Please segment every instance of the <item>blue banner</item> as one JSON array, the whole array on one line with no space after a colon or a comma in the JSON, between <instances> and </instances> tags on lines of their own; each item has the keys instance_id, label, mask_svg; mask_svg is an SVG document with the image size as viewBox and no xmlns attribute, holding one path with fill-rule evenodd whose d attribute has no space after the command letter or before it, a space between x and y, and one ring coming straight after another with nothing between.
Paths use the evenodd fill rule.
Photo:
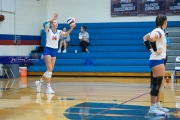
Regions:
<instances>
[{"instance_id":1,"label":"blue banner","mask_svg":"<svg viewBox=\"0 0 180 120\"><path fill-rule=\"evenodd\" d=\"M28 64L37 63L39 60L39 58L32 56L0 56L0 64Z\"/></svg>"},{"instance_id":2,"label":"blue banner","mask_svg":"<svg viewBox=\"0 0 180 120\"><path fill-rule=\"evenodd\" d=\"M112 17L121 16L137 16L137 0L111 0L111 15Z\"/></svg>"}]
</instances>

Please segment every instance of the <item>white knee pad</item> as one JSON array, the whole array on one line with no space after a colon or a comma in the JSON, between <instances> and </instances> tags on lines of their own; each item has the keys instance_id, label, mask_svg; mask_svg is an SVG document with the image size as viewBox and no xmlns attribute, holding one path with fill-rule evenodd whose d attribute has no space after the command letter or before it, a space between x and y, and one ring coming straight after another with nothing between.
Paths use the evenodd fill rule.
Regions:
<instances>
[{"instance_id":1,"label":"white knee pad","mask_svg":"<svg viewBox=\"0 0 180 120\"><path fill-rule=\"evenodd\" d=\"M47 78L51 78L52 76L52 72L46 71L44 74L45 77Z\"/></svg>"}]
</instances>

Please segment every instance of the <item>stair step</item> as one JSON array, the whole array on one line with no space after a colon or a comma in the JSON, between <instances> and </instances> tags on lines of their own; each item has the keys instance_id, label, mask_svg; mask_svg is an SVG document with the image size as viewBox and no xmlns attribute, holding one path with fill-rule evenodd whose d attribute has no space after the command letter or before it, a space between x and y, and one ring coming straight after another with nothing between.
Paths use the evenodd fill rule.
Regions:
<instances>
[{"instance_id":1,"label":"stair step","mask_svg":"<svg viewBox=\"0 0 180 120\"><path fill-rule=\"evenodd\" d=\"M171 43L180 43L180 37L169 37Z\"/></svg>"},{"instance_id":2,"label":"stair step","mask_svg":"<svg viewBox=\"0 0 180 120\"><path fill-rule=\"evenodd\" d=\"M139 53L135 52L101 52L103 53L98 52L90 53L85 53L80 52L76 53L65 53L67 54L59 53L57 55L57 59L84 59L88 57L92 59L149 59L150 53L151 52L137 52ZM40 57L43 53L38 53L36 54ZM32 55L36 53L31 53L30 56L34 56Z\"/></svg>"},{"instance_id":3,"label":"stair step","mask_svg":"<svg viewBox=\"0 0 180 120\"><path fill-rule=\"evenodd\" d=\"M175 67L175 63L167 63L165 67L167 69L165 70L170 70L174 71ZM178 64L176 65L180 67L180 63L176 63Z\"/></svg>"},{"instance_id":4,"label":"stair step","mask_svg":"<svg viewBox=\"0 0 180 120\"><path fill-rule=\"evenodd\" d=\"M165 30L169 32L174 32L172 31L179 32L180 32L180 27L167 27Z\"/></svg>"},{"instance_id":5,"label":"stair step","mask_svg":"<svg viewBox=\"0 0 180 120\"><path fill-rule=\"evenodd\" d=\"M150 70L149 66L55 66L53 72L132 72L136 71L137 72L150 72ZM32 66L28 67L28 72L42 72L46 71L46 66Z\"/></svg>"},{"instance_id":6,"label":"stair step","mask_svg":"<svg viewBox=\"0 0 180 120\"><path fill-rule=\"evenodd\" d=\"M170 56L180 56L180 50L169 50L168 48L167 53L167 55Z\"/></svg>"},{"instance_id":7,"label":"stair step","mask_svg":"<svg viewBox=\"0 0 180 120\"><path fill-rule=\"evenodd\" d=\"M170 48L170 50L180 50L180 43L171 43Z\"/></svg>"},{"instance_id":8,"label":"stair step","mask_svg":"<svg viewBox=\"0 0 180 120\"><path fill-rule=\"evenodd\" d=\"M168 32L168 36L171 37L180 37L180 33L177 31L173 32L169 31L171 32Z\"/></svg>"},{"instance_id":9,"label":"stair step","mask_svg":"<svg viewBox=\"0 0 180 120\"><path fill-rule=\"evenodd\" d=\"M147 59L133 59L135 60L127 59L92 59L93 65L96 66L104 66L102 65L107 66L145 66L149 64L149 60ZM55 64L61 66L66 66L66 65L70 66L74 66L83 65L83 64L85 61L85 59L57 59ZM45 65L45 64L44 60L39 60L38 62L34 62L34 65Z\"/></svg>"}]
</instances>

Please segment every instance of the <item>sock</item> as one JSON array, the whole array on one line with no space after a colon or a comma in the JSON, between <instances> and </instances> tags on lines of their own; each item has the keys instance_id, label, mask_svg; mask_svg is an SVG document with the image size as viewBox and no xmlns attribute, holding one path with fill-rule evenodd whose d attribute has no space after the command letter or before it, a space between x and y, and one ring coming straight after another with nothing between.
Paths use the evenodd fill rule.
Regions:
<instances>
[{"instance_id":1,"label":"sock","mask_svg":"<svg viewBox=\"0 0 180 120\"><path fill-rule=\"evenodd\" d=\"M151 107L156 107L156 104L151 103Z\"/></svg>"},{"instance_id":2,"label":"sock","mask_svg":"<svg viewBox=\"0 0 180 120\"><path fill-rule=\"evenodd\" d=\"M44 81L41 77L39 81L42 82Z\"/></svg>"},{"instance_id":3,"label":"sock","mask_svg":"<svg viewBox=\"0 0 180 120\"><path fill-rule=\"evenodd\" d=\"M47 87L51 87L50 84L47 84Z\"/></svg>"},{"instance_id":4,"label":"sock","mask_svg":"<svg viewBox=\"0 0 180 120\"><path fill-rule=\"evenodd\" d=\"M158 102L157 101L156 106L161 106L160 102Z\"/></svg>"}]
</instances>

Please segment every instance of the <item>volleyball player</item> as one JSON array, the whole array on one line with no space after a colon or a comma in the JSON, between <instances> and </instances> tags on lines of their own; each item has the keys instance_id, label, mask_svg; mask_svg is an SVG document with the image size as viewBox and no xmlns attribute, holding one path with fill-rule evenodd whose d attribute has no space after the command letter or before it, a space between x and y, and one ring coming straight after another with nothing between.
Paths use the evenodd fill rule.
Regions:
<instances>
[{"instance_id":1,"label":"volleyball player","mask_svg":"<svg viewBox=\"0 0 180 120\"><path fill-rule=\"evenodd\" d=\"M165 35L164 30L167 26L167 17L164 15L160 15L156 17L156 27L152 32L147 34L143 37L144 41L145 46L146 44L147 49L151 51L151 53L149 61L149 65L153 73L152 85L150 93L151 103L150 110L149 108L148 114L151 115L165 115L166 112L169 112L169 110L165 108L163 108L160 104L160 96L159 92L160 88L163 78L165 71L164 60L166 57L166 39ZM150 40L150 44L149 42L148 40ZM151 48L152 46L152 50Z\"/></svg>"},{"instance_id":2,"label":"volleyball player","mask_svg":"<svg viewBox=\"0 0 180 120\"><path fill-rule=\"evenodd\" d=\"M60 36L65 36L69 35L71 31L72 31L75 26L75 23L73 23L69 26L71 27L69 31L65 32L62 31L57 29L58 25L57 21L56 21L58 17L58 14L54 14L54 15L53 19L47 21L43 23L44 29L46 33L46 45L44 49L44 53L43 54L45 62L47 69L47 71L43 74L41 79L40 80L35 82L37 91L40 92L41 92L41 86L43 81L46 80L47 86L46 94L53 94L55 93L52 89L50 85L51 77L52 77L52 73L56 59L56 55L58 50L58 43ZM48 29L47 24L50 23L51 28L49 28Z\"/></svg>"}]
</instances>

